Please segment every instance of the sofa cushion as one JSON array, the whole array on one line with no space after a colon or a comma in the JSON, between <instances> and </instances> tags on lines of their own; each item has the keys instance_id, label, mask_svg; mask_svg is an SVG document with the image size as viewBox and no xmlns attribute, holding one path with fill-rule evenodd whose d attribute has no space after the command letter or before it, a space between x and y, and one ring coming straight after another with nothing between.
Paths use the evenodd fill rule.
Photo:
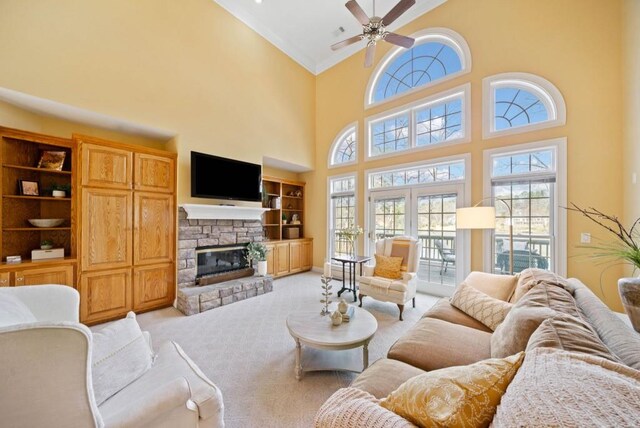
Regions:
<instances>
[{"instance_id":1,"label":"sofa cushion","mask_svg":"<svg viewBox=\"0 0 640 428\"><path fill-rule=\"evenodd\" d=\"M415 428L415 425L406 420L394 413L380 406L377 399L367 392L354 388L342 388L335 392L321 407L315 417L314 422L314 428L364 427L369 428Z\"/></svg>"},{"instance_id":2,"label":"sofa cushion","mask_svg":"<svg viewBox=\"0 0 640 428\"><path fill-rule=\"evenodd\" d=\"M25 304L17 297L8 293L0 293L0 327L4 327L13 325L37 322L37 320L33 314Z\"/></svg>"},{"instance_id":3,"label":"sofa cushion","mask_svg":"<svg viewBox=\"0 0 640 428\"><path fill-rule=\"evenodd\" d=\"M152 352L136 320L134 312L130 312L126 318L114 322L93 334L92 374L94 391L97 404L101 404L110 397L140 377L152 366Z\"/></svg>"},{"instance_id":4,"label":"sofa cushion","mask_svg":"<svg viewBox=\"0 0 640 428\"><path fill-rule=\"evenodd\" d=\"M499 299L504 301L508 301L513 292L517 282L517 277L510 275L500 275L474 271L469 274L465 280L465 283L494 298Z\"/></svg>"},{"instance_id":5,"label":"sofa cushion","mask_svg":"<svg viewBox=\"0 0 640 428\"><path fill-rule=\"evenodd\" d=\"M350 386L367 392L378 398L384 398L397 388L407 380L425 372L422 370L397 360L383 358L378 360L372 365L364 371L354 380Z\"/></svg>"},{"instance_id":6,"label":"sofa cushion","mask_svg":"<svg viewBox=\"0 0 640 428\"><path fill-rule=\"evenodd\" d=\"M487 332L493 332L488 327L477 320L471 317L450 304L449 299L445 299L441 299L424 314L422 318L426 317L438 319L465 326Z\"/></svg>"},{"instance_id":7,"label":"sofa cushion","mask_svg":"<svg viewBox=\"0 0 640 428\"><path fill-rule=\"evenodd\" d=\"M394 412L418 426L425 427L429 426L458 427L470 426L477 427L484 427L490 424L500 400L521 364L525 353L521 353L502 359L490 359L466 366L451 367L433 371L411 378L380 402L381 406Z\"/></svg>"},{"instance_id":8,"label":"sofa cushion","mask_svg":"<svg viewBox=\"0 0 640 428\"><path fill-rule=\"evenodd\" d=\"M559 314L550 319L545 320L531 336L527 345L526 351L528 352L536 348L543 347L558 349L573 352L583 353L596 356L618 362L620 362L607 348L588 324L580 319L565 315Z\"/></svg>"},{"instance_id":9,"label":"sofa cushion","mask_svg":"<svg viewBox=\"0 0 640 428\"><path fill-rule=\"evenodd\" d=\"M493 298L473 287L463 282L456 289L450 300L451 304L465 313L488 327L493 331L504 319L513 305L504 301Z\"/></svg>"},{"instance_id":10,"label":"sofa cushion","mask_svg":"<svg viewBox=\"0 0 640 428\"><path fill-rule=\"evenodd\" d=\"M544 348L538 348L527 353L522 365L503 396L492 423L495 428L510 427L640 427L640 372L623 365L594 356Z\"/></svg>"},{"instance_id":11,"label":"sofa cushion","mask_svg":"<svg viewBox=\"0 0 640 428\"><path fill-rule=\"evenodd\" d=\"M581 317L576 301L570 293L564 289L545 282L541 282L533 287L523 296L519 299L515 305L534 307L546 307L560 313L576 317Z\"/></svg>"},{"instance_id":12,"label":"sofa cushion","mask_svg":"<svg viewBox=\"0 0 640 428\"><path fill-rule=\"evenodd\" d=\"M402 278L401 267L402 261L402 257L397 257L385 256L377 254L375 255L376 263L374 270L374 276L391 279L398 279Z\"/></svg>"},{"instance_id":13,"label":"sofa cushion","mask_svg":"<svg viewBox=\"0 0 640 428\"><path fill-rule=\"evenodd\" d=\"M422 318L390 348L387 357L404 362L418 368L428 371L453 366L470 364L491 357L491 334L472 328L432 318Z\"/></svg>"},{"instance_id":14,"label":"sofa cushion","mask_svg":"<svg viewBox=\"0 0 640 428\"><path fill-rule=\"evenodd\" d=\"M539 284L544 283L562 288L568 291L571 290L566 279L550 271L534 268L530 268L522 271L517 278L517 283L513 294L510 300L514 304L532 288Z\"/></svg>"},{"instance_id":15,"label":"sofa cushion","mask_svg":"<svg viewBox=\"0 0 640 428\"><path fill-rule=\"evenodd\" d=\"M502 358L525 350L530 337L546 319L556 316L556 312L547 307L527 306L516 304L511 310L503 322L497 328L491 337L491 357L496 358Z\"/></svg>"}]
</instances>

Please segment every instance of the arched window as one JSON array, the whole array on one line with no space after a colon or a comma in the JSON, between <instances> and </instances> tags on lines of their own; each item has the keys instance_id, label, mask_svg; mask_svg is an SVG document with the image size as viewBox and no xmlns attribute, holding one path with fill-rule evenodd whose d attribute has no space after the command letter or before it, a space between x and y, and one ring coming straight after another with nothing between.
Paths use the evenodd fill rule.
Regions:
<instances>
[{"instance_id":1,"label":"arched window","mask_svg":"<svg viewBox=\"0 0 640 428\"><path fill-rule=\"evenodd\" d=\"M356 163L358 154L357 151L357 123L349 125L340 132L331 147L329 154L329 167L343 166Z\"/></svg>"},{"instance_id":2,"label":"arched window","mask_svg":"<svg viewBox=\"0 0 640 428\"><path fill-rule=\"evenodd\" d=\"M370 106L397 97L415 90L453 77L471 71L471 61L470 52L465 40L459 35L451 30L435 28L411 35L416 39L415 45L410 49L397 48L390 51L383 59L374 72L367 88L365 106Z\"/></svg>"},{"instance_id":3,"label":"arched window","mask_svg":"<svg viewBox=\"0 0 640 428\"><path fill-rule=\"evenodd\" d=\"M563 98L557 88L547 80L535 75L524 73L504 73L484 79L484 105L483 109L484 121L483 138L490 138L495 136L512 134L566 124L566 110Z\"/></svg>"}]
</instances>

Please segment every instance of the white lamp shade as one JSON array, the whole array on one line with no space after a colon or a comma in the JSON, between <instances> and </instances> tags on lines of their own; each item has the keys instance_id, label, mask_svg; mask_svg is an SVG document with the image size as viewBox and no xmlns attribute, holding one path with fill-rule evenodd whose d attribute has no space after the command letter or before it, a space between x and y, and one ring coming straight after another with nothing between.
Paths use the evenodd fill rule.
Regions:
<instances>
[{"instance_id":1,"label":"white lamp shade","mask_svg":"<svg viewBox=\"0 0 640 428\"><path fill-rule=\"evenodd\" d=\"M495 207L491 206L487 207L478 206L476 207L458 208L456 212L456 225L457 229L495 229L496 225L496 216Z\"/></svg>"}]
</instances>

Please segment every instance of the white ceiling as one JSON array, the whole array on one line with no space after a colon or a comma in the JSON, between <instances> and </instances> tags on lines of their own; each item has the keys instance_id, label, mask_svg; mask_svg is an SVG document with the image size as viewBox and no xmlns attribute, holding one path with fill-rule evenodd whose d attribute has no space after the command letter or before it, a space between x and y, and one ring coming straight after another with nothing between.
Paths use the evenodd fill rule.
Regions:
<instances>
[{"instance_id":1,"label":"white ceiling","mask_svg":"<svg viewBox=\"0 0 640 428\"><path fill-rule=\"evenodd\" d=\"M362 32L362 27L345 7L346 0L263 0L260 5L254 0L213 0L265 38L311 72L317 75L365 47L365 41L360 42L336 52L330 49L331 45ZM392 31L404 25L445 2L447 0L417 0L416 4L388 28ZM376 0L376 16L383 16L400 0ZM373 0L357 0L368 15L372 16ZM345 31L341 34L338 27L343 27Z\"/></svg>"}]
</instances>

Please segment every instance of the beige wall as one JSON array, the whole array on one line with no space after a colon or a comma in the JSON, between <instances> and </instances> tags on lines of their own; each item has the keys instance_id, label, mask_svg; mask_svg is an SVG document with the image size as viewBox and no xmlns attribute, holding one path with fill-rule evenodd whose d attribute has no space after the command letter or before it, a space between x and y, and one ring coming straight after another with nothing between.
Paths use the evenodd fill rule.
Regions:
<instances>
[{"instance_id":1,"label":"beige wall","mask_svg":"<svg viewBox=\"0 0 640 428\"><path fill-rule=\"evenodd\" d=\"M170 131L178 136L168 145L179 153L179 202L191 201L189 179L189 151L196 150L258 163L266 156L309 167L314 165L315 111L315 77L211 0L94 0L85 2L74 0L3 0L0 4L0 86L137 123ZM62 132L55 120L42 128Z\"/></svg>"},{"instance_id":2,"label":"beige wall","mask_svg":"<svg viewBox=\"0 0 640 428\"><path fill-rule=\"evenodd\" d=\"M623 182L624 216L626 224L630 224L640 217L640 181L640 0L624 0L623 5L623 81L624 119L624 143ZM632 182L632 174L636 174L636 183ZM626 273L631 274L631 269Z\"/></svg>"},{"instance_id":3,"label":"beige wall","mask_svg":"<svg viewBox=\"0 0 640 428\"><path fill-rule=\"evenodd\" d=\"M302 175L308 184L307 193L319 196L308 199L308 211L313 217L308 231L314 238L314 264L320 267L326 256L326 198L327 176L356 170L358 174L359 223L364 225L363 192L364 170L384 166L464 153L472 154L472 200L477 201L482 197L482 154L485 149L558 137L568 137L568 201L593 206L615 213L622 210L620 163L622 156L620 20L621 10L619 1L579 0L517 0L450 0L443 5L411 23L401 30L402 34L409 34L430 27L447 27L460 33L469 43L473 60L473 71L468 74L375 108L364 110L364 94L372 69L363 68L363 52L359 53L320 75L317 80L316 125L316 167L314 172ZM364 163L364 121L365 117L467 82L472 83L472 142ZM557 86L564 96L567 106L567 122L565 126L512 136L483 140L481 127L482 79L493 74L510 71L529 72L545 77ZM602 235L600 231L571 213L568 218L568 274L582 279L600 296L599 278L603 268L582 257L577 257L580 232L590 232L596 236ZM359 165L355 166L326 170L328 150L336 135L345 125L359 120ZM618 267L605 272L603 286L606 302L620 310L615 281L621 273ZM472 269L482 269L482 241L480 231L472 233ZM378 62L391 47L384 43L379 46L376 56Z\"/></svg>"}]
</instances>

